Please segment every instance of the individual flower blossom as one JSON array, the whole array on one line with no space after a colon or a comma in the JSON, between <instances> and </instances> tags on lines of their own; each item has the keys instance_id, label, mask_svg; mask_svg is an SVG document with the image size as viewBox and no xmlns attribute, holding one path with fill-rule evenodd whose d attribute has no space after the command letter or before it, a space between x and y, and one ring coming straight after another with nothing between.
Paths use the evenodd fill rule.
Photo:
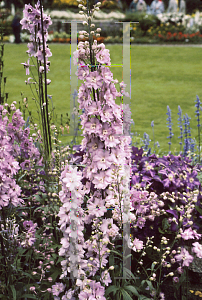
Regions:
<instances>
[{"instance_id":1,"label":"individual flower blossom","mask_svg":"<svg viewBox=\"0 0 202 300\"><path fill-rule=\"evenodd\" d=\"M184 247L183 249L182 247L181 252L182 253L175 255L175 258L177 262L181 262L182 263L182 267L185 266L187 266L188 267L191 262L192 264L193 259L194 259Z\"/></svg>"},{"instance_id":2,"label":"individual flower blossom","mask_svg":"<svg viewBox=\"0 0 202 300\"><path fill-rule=\"evenodd\" d=\"M63 283L59 283L57 281L55 285L52 285L52 294L55 296L59 296L59 294L63 292L65 288L65 285Z\"/></svg>"},{"instance_id":3,"label":"individual flower blossom","mask_svg":"<svg viewBox=\"0 0 202 300\"><path fill-rule=\"evenodd\" d=\"M24 228L29 231L35 230L35 229L37 225L38 224L35 224L31 221L24 221L23 224Z\"/></svg>"},{"instance_id":4,"label":"individual flower blossom","mask_svg":"<svg viewBox=\"0 0 202 300\"><path fill-rule=\"evenodd\" d=\"M184 271L182 267L178 267L177 270L177 271L179 274L183 274Z\"/></svg>"},{"instance_id":5,"label":"individual flower blossom","mask_svg":"<svg viewBox=\"0 0 202 300\"><path fill-rule=\"evenodd\" d=\"M133 248L132 248L135 252L143 249L144 246L143 241L139 240L140 239L135 238L133 242Z\"/></svg>"},{"instance_id":6,"label":"individual flower blossom","mask_svg":"<svg viewBox=\"0 0 202 300\"><path fill-rule=\"evenodd\" d=\"M179 277L173 277L173 281L174 283L178 283L179 281Z\"/></svg>"},{"instance_id":7,"label":"individual flower blossom","mask_svg":"<svg viewBox=\"0 0 202 300\"><path fill-rule=\"evenodd\" d=\"M192 247L192 252L194 252L198 258L202 258L202 245L197 242L196 242L192 244L193 248Z\"/></svg>"},{"instance_id":8,"label":"individual flower blossom","mask_svg":"<svg viewBox=\"0 0 202 300\"><path fill-rule=\"evenodd\" d=\"M159 297L160 300L165 300L165 296L164 293L160 292L159 295L160 299Z\"/></svg>"},{"instance_id":9,"label":"individual flower blossom","mask_svg":"<svg viewBox=\"0 0 202 300\"><path fill-rule=\"evenodd\" d=\"M95 72L91 72L85 79L86 79L86 87L90 88L94 88L96 90L102 86L102 78L99 74L98 71L93 71Z\"/></svg>"},{"instance_id":10,"label":"individual flower blossom","mask_svg":"<svg viewBox=\"0 0 202 300\"><path fill-rule=\"evenodd\" d=\"M109 51L108 49L104 49L100 51L96 54L96 58L99 63L104 64L111 65L110 62L110 56Z\"/></svg>"},{"instance_id":11,"label":"individual flower blossom","mask_svg":"<svg viewBox=\"0 0 202 300\"><path fill-rule=\"evenodd\" d=\"M198 234L193 230L192 229L190 226L189 228L185 230L185 231L181 233L181 236L184 240L195 239L195 238L198 239L201 237L201 234Z\"/></svg>"},{"instance_id":12,"label":"individual flower blossom","mask_svg":"<svg viewBox=\"0 0 202 300\"><path fill-rule=\"evenodd\" d=\"M31 169L31 165L30 160L26 160L20 164L21 168L24 170L30 171Z\"/></svg>"},{"instance_id":13,"label":"individual flower blossom","mask_svg":"<svg viewBox=\"0 0 202 300\"><path fill-rule=\"evenodd\" d=\"M68 188L72 191L73 191L79 186L81 178L81 174L77 172L77 168L73 168L70 166L69 165L70 171L70 173L66 173L66 177L64 177L62 181L66 186Z\"/></svg>"},{"instance_id":14,"label":"individual flower blossom","mask_svg":"<svg viewBox=\"0 0 202 300\"><path fill-rule=\"evenodd\" d=\"M112 280L111 280L109 272L106 270L102 272L101 277L102 283L103 281L105 285L108 286L110 282L111 284Z\"/></svg>"},{"instance_id":15,"label":"individual flower blossom","mask_svg":"<svg viewBox=\"0 0 202 300\"><path fill-rule=\"evenodd\" d=\"M30 73L29 68L30 66L34 66L35 65L30 65L29 63L30 59L28 59L27 63L20 63L23 64L25 69L26 69L26 75L29 75Z\"/></svg>"}]
</instances>

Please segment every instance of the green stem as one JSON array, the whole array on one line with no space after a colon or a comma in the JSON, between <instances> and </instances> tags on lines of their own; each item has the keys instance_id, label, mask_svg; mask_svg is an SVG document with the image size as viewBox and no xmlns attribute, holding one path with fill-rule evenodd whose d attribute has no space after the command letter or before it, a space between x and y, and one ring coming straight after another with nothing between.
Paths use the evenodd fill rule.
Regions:
<instances>
[{"instance_id":1,"label":"green stem","mask_svg":"<svg viewBox=\"0 0 202 300\"><path fill-rule=\"evenodd\" d=\"M8 275L7 266L7 262L6 258L5 249L3 238L3 237L0 233L1 247L2 253L4 265L5 273L5 284L7 288L8 280L7 273ZM6 231L6 225L5 216L4 209L2 206L2 213L4 228L5 233ZM2 232L1 222L0 225L0 231Z\"/></svg>"},{"instance_id":2,"label":"green stem","mask_svg":"<svg viewBox=\"0 0 202 300\"><path fill-rule=\"evenodd\" d=\"M45 88L45 92L46 110L46 119L48 131L49 149L48 151L49 155L52 150L51 140L50 127L49 121L48 106L47 88L47 78L46 63L45 46L44 34L43 23L43 17L42 4L42 0L40 0L41 19L41 26L42 34L43 52L44 66L44 70ZM50 153L49 151L50 149Z\"/></svg>"}]
</instances>

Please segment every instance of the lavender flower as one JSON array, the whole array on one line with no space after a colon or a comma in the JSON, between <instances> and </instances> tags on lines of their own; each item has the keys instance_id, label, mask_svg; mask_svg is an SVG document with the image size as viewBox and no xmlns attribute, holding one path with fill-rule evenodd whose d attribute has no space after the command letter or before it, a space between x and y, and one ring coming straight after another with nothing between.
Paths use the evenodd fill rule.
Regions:
<instances>
[{"instance_id":1,"label":"lavender flower","mask_svg":"<svg viewBox=\"0 0 202 300\"><path fill-rule=\"evenodd\" d=\"M197 123L198 131L198 141L199 139L198 143L199 157L199 163L200 161L200 125L201 127L200 122L200 108L202 111L202 107L200 105L201 103L198 96L196 96L196 98L195 103L196 101L195 107L198 109L194 112L197 114L195 115L197 118L198 125Z\"/></svg>"},{"instance_id":2,"label":"lavender flower","mask_svg":"<svg viewBox=\"0 0 202 300\"><path fill-rule=\"evenodd\" d=\"M183 117L184 121L184 133L185 137L184 144L185 142L184 151L184 156L186 156L190 148L190 135L191 137L190 124L189 119L191 119L190 116L189 118L187 114Z\"/></svg>"},{"instance_id":3,"label":"lavender flower","mask_svg":"<svg viewBox=\"0 0 202 300\"><path fill-rule=\"evenodd\" d=\"M167 111L169 112L165 113L168 115L167 121L169 122L167 122L168 126L167 126L169 129L169 133L170 133L168 137L166 137L170 139L170 142L168 142L169 146L169 150L170 152L171 142L172 137L174 134L172 132L172 126L173 124L171 118L171 111L168 105L167 107Z\"/></svg>"},{"instance_id":4,"label":"lavender flower","mask_svg":"<svg viewBox=\"0 0 202 300\"><path fill-rule=\"evenodd\" d=\"M143 138L144 138L143 141L144 145L144 149L145 151L148 150L149 142L152 140L149 139L149 135L146 133L144 133Z\"/></svg>"},{"instance_id":5,"label":"lavender flower","mask_svg":"<svg viewBox=\"0 0 202 300\"><path fill-rule=\"evenodd\" d=\"M154 121L152 121L151 124L153 135L154 149L154 154L155 152L155 148L156 144L155 141L154 128Z\"/></svg>"},{"instance_id":6,"label":"lavender flower","mask_svg":"<svg viewBox=\"0 0 202 300\"><path fill-rule=\"evenodd\" d=\"M180 146L180 152L181 150L182 145L183 133L182 118L182 111L180 106L178 106L178 112L179 110L178 115L179 115L178 122L179 120L178 125L179 123L178 127L180 128L181 134L178 138L179 138L182 140L179 142Z\"/></svg>"}]
</instances>

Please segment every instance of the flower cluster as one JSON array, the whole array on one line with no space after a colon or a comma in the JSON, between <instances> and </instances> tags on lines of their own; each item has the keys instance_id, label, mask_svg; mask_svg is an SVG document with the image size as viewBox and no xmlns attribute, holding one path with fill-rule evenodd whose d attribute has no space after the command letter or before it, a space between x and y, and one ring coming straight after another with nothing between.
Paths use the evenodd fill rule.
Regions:
<instances>
[{"instance_id":1,"label":"flower cluster","mask_svg":"<svg viewBox=\"0 0 202 300\"><path fill-rule=\"evenodd\" d=\"M28 30L30 34L30 43L28 43L28 50L27 52L31 58L32 56L36 57L39 63L38 68L38 72L43 73L45 67L47 73L49 70L50 62L48 59L52 54L47 44L48 34L48 28L52 23L50 17L43 13L43 19L41 19L40 2L38 1L34 8L30 4L26 5L23 11L24 15L23 19L20 21L22 28ZM28 62L23 64L26 70L26 75L29 75L30 59L28 59ZM29 77L27 83L34 83L30 81L34 78ZM45 62L44 59L44 52L45 54ZM49 79L46 80L50 83ZM41 34L43 30L43 35ZM44 36L44 41L42 40Z\"/></svg>"},{"instance_id":2,"label":"flower cluster","mask_svg":"<svg viewBox=\"0 0 202 300\"><path fill-rule=\"evenodd\" d=\"M18 172L20 168L19 163L15 159L13 153L13 148L12 135L10 136L7 128L9 125L9 120L6 115L8 111L6 110L5 106L1 105L0 108L0 146L1 150L0 155L0 170L1 168L0 177L0 209L11 204L14 206L22 205L23 200L19 198L21 193L21 189L16 183L14 177Z\"/></svg>"},{"instance_id":3,"label":"flower cluster","mask_svg":"<svg viewBox=\"0 0 202 300\"><path fill-rule=\"evenodd\" d=\"M23 241L21 243L22 246L26 248L29 247L30 247L35 243L36 239L35 235L36 231L37 224L35 222L35 224L31 221L24 221L23 224L25 230L23 238Z\"/></svg>"},{"instance_id":4,"label":"flower cluster","mask_svg":"<svg viewBox=\"0 0 202 300\"><path fill-rule=\"evenodd\" d=\"M148 263L148 258L158 266L162 265L164 278L172 277L175 283L179 282L179 277L183 272L183 268L188 266L193 260L193 256L187 248L190 242L201 239L201 234L197 233L200 226L200 215L197 211L201 209L201 186L196 173L201 170L198 165L194 166L191 165L191 160L186 157L169 155L159 158L154 154L147 157L143 157L143 150L132 146L133 151L132 156L133 168L132 166L131 195L131 200L134 211L130 212L131 224L131 232L134 239L133 249L136 253L134 257L139 261L137 266L133 264L133 268L139 268ZM196 242L192 244L192 251L197 257L201 257L201 244ZM152 281L156 280L154 276L150 276ZM147 260L143 257L147 254Z\"/></svg>"}]
</instances>

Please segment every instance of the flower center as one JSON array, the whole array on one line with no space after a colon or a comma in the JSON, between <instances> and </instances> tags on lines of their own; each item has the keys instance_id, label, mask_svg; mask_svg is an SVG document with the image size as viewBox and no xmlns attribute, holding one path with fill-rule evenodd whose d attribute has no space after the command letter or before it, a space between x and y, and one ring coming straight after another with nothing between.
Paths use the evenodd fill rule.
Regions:
<instances>
[{"instance_id":1,"label":"flower center","mask_svg":"<svg viewBox=\"0 0 202 300\"><path fill-rule=\"evenodd\" d=\"M173 180L173 176L174 175L170 174L169 173L168 178L171 182Z\"/></svg>"},{"instance_id":2,"label":"flower center","mask_svg":"<svg viewBox=\"0 0 202 300\"><path fill-rule=\"evenodd\" d=\"M96 124L92 124L91 127L91 129L95 129L96 128Z\"/></svg>"}]
</instances>

